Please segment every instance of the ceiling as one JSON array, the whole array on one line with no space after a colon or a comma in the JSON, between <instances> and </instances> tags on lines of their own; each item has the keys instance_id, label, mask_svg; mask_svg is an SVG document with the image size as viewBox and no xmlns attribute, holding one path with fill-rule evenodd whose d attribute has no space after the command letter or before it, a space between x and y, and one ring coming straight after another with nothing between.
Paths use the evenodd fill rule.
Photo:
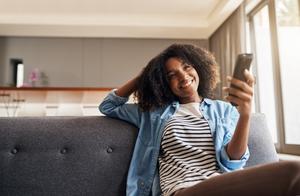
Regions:
<instances>
[{"instance_id":1,"label":"ceiling","mask_svg":"<svg viewBox=\"0 0 300 196\"><path fill-rule=\"evenodd\" d=\"M106 1L100 0L0 0L0 36L28 36L83 37L115 37L138 38L165 38L188 39L205 39L209 37L240 4L243 0L108 0Z\"/></svg>"}]
</instances>

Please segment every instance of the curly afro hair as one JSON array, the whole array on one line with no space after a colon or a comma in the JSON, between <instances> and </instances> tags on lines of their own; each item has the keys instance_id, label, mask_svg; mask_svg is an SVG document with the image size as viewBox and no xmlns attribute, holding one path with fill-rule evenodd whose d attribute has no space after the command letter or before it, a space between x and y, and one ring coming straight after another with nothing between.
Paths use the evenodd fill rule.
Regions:
<instances>
[{"instance_id":1,"label":"curly afro hair","mask_svg":"<svg viewBox=\"0 0 300 196\"><path fill-rule=\"evenodd\" d=\"M193 45L185 44L173 44L167 48L162 52L152 59L149 62L142 72L139 78L137 88L134 94L137 99L139 107L144 111L147 111L155 108L162 107L173 102L174 101L178 101L178 98L174 95L169 86L167 77L165 67L166 62L171 58L177 58L181 60L185 63L192 65L197 72L199 76L200 81L199 82L198 91L197 89L199 95L206 98L213 98L213 91L217 84L219 76L218 71L218 66L213 55L205 49Z\"/></svg>"}]
</instances>

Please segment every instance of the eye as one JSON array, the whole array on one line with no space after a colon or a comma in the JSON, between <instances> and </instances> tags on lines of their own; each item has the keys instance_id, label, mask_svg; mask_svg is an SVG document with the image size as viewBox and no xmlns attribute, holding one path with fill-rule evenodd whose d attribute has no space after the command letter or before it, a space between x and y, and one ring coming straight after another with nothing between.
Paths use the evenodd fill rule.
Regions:
<instances>
[{"instance_id":1,"label":"eye","mask_svg":"<svg viewBox=\"0 0 300 196\"><path fill-rule=\"evenodd\" d=\"M184 63L183 66L184 71L185 70L189 70L193 68L190 64Z\"/></svg>"},{"instance_id":2,"label":"eye","mask_svg":"<svg viewBox=\"0 0 300 196\"><path fill-rule=\"evenodd\" d=\"M170 80L174 78L175 77L175 73L171 72L167 74L168 81L169 80Z\"/></svg>"}]
</instances>

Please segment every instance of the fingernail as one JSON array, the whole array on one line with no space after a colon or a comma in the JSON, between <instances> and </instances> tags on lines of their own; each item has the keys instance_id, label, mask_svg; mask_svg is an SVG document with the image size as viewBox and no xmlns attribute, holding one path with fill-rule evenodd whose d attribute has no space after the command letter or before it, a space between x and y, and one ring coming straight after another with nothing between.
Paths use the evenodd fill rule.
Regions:
<instances>
[{"instance_id":1,"label":"fingernail","mask_svg":"<svg viewBox=\"0 0 300 196\"><path fill-rule=\"evenodd\" d=\"M227 76L226 79L229 81L231 81L232 77L231 76Z\"/></svg>"}]
</instances>

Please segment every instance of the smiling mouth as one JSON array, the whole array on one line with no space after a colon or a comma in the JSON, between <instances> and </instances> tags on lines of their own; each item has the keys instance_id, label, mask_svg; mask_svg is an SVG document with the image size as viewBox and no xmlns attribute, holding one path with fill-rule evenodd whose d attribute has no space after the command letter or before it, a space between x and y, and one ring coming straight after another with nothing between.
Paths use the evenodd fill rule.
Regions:
<instances>
[{"instance_id":1,"label":"smiling mouth","mask_svg":"<svg viewBox=\"0 0 300 196\"><path fill-rule=\"evenodd\" d=\"M192 84L193 80L194 79L189 79L191 80L188 80L181 85L180 88L186 88L190 86Z\"/></svg>"}]
</instances>

